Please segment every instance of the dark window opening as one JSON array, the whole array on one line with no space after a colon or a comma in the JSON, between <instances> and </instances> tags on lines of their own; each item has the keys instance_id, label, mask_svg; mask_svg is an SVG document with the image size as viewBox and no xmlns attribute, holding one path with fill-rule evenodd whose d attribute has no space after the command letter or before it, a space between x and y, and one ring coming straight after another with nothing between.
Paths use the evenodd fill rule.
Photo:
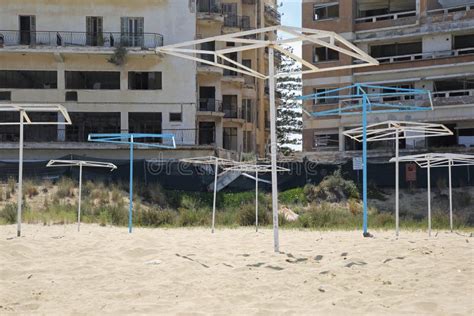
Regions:
<instances>
[{"instance_id":1,"label":"dark window opening","mask_svg":"<svg viewBox=\"0 0 474 316\"><path fill-rule=\"evenodd\" d=\"M209 145L215 143L215 123L213 122L200 122L199 125L199 145Z\"/></svg>"},{"instance_id":2,"label":"dark window opening","mask_svg":"<svg viewBox=\"0 0 474 316\"><path fill-rule=\"evenodd\" d=\"M215 97L215 87L199 87L199 111L212 111L210 112L218 111L218 104Z\"/></svg>"},{"instance_id":3,"label":"dark window opening","mask_svg":"<svg viewBox=\"0 0 474 316\"><path fill-rule=\"evenodd\" d=\"M87 71L66 71L66 89L73 89L78 90L82 89L97 90L120 90L120 72Z\"/></svg>"},{"instance_id":4,"label":"dark window opening","mask_svg":"<svg viewBox=\"0 0 474 316\"><path fill-rule=\"evenodd\" d=\"M238 118L238 100L237 95L223 95L223 107L224 117L227 118Z\"/></svg>"},{"instance_id":5,"label":"dark window opening","mask_svg":"<svg viewBox=\"0 0 474 316\"><path fill-rule=\"evenodd\" d=\"M221 12L221 8L217 0L198 0L197 3L197 11L201 13L217 13Z\"/></svg>"},{"instance_id":6,"label":"dark window opening","mask_svg":"<svg viewBox=\"0 0 474 316\"><path fill-rule=\"evenodd\" d=\"M103 33L103 19L102 17L94 16L90 16L86 17L86 45L91 46L103 46L104 42Z\"/></svg>"},{"instance_id":7,"label":"dark window opening","mask_svg":"<svg viewBox=\"0 0 474 316\"><path fill-rule=\"evenodd\" d=\"M382 99L384 102L391 101L396 101L409 100L414 99L414 95L413 94L409 95L405 95L403 92L390 89L383 89L382 92L384 94L391 94L395 93L398 95L393 95L383 96ZM392 85L386 87L388 88L407 89L411 89L415 88L413 84L401 84L397 85Z\"/></svg>"},{"instance_id":8,"label":"dark window opening","mask_svg":"<svg viewBox=\"0 0 474 316\"><path fill-rule=\"evenodd\" d=\"M73 142L86 142L89 134L92 133L120 133L120 112L69 112L72 121L72 125L66 125L66 141Z\"/></svg>"},{"instance_id":9,"label":"dark window opening","mask_svg":"<svg viewBox=\"0 0 474 316\"><path fill-rule=\"evenodd\" d=\"M238 72L227 69L224 69L223 74L226 76L238 76L239 74ZM238 56L236 52L232 53L226 54L228 58L236 62L237 62ZM236 67L235 65L227 61L224 61L224 65L231 67Z\"/></svg>"},{"instance_id":10,"label":"dark window opening","mask_svg":"<svg viewBox=\"0 0 474 316\"><path fill-rule=\"evenodd\" d=\"M201 44L201 50L206 51L210 51L214 52L215 50L215 41L211 41L213 42L206 42ZM214 62L214 55L212 54L202 54L201 53L200 58L205 60L207 61Z\"/></svg>"},{"instance_id":11,"label":"dark window opening","mask_svg":"<svg viewBox=\"0 0 474 316\"><path fill-rule=\"evenodd\" d=\"M24 142L42 142L57 141L58 127L56 124L46 125L32 125L24 124ZM0 125L0 141L9 142L15 142L19 141L19 125ZM32 122L50 122L54 123L58 121L58 113L36 112L29 112L28 115ZM3 112L0 116L0 122L19 122L19 112Z\"/></svg>"},{"instance_id":12,"label":"dark window opening","mask_svg":"<svg viewBox=\"0 0 474 316\"><path fill-rule=\"evenodd\" d=\"M314 21L322 20L325 19L338 18L339 16L339 4L337 3L332 3L328 4L320 5L315 5L313 11L313 17Z\"/></svg>"},{"instance_id":13,"label":"dark window opening","mask_svg":"<svg viewBox=\"0 0 474 316\"><path fill-rule=\"evenodd\" d=\"M337 134L320 134L315 132L313 138L313 148L318 149L318 148L331 147L338 147L339 145L339 135Z\"/></svg>"},{"instance_id":14,"label":"dark window opening","mask_svg":"<svg viewBox=\"0 0 474 316\"><path fill-rule=\"evenodd\" d=\"M121 45L129 47L144 47L144 17L121 17Z\"/></svg>"},{"instance_id":15,"label":"dark window opening","mask_svg":"<svg viewBox=\"0 0 474 316\"><path fill-rule=\"evenodd\" d=\"M173 112L169 113L169 121L172 122L181 122L182 120L182 113L180 112Z\"/></svg>"},{"instance_id":16,"label":"dark window opening","mask_svg":"<svg viewBox=\"0 0 474 316\"><path fill-rule=\"evenodd\" d=\"M377 45L371 46L371 53L372 57L377 58L397 56L406 55L417 54L422 53L422 42L403 43L399 43L382 45Z\"/></svg>"},{"instance_id":17,"label":"dark window opening","mask_svg":"<svg viewBox=\"0 0 474 316\"><path fill-rule=\"evenodd\" d=\"M435 92L449 91L468 90L474 90L474 77L465 77L461 78L452 78L448 80L438 80L434 81L434 87L433 87ZM469 95L469 91L465 91L468 92L464 95Z\"/></svg>"},{"instance_id":18,"label":"dark window opening","mask_svg":"<svg viewBox=\"0 0 474 316\"><path fill-rule=\"evenodd\" d=\"M426 139L428 147L429 148L444 147L448 147L457 146L457 140L456 133L453 133L453 135L449 135L441 137L427 137ZM447 128L454 132L455 132L456 125L454 124L447 124L443 123Z\"/></svg>"},{"instance_id":19,"label":"dark window opening","mask_svg":"<svg viewBox=\"0 0 474 316\"><path fill-rule=\"evenodd\" d=\"M11 91L0 91L0 101L11 101Z\"/></svg>"},{"instance_id":20,"label":"dark window opening","mask_svg":"<svg viewBox=\"0 0 474 316\"><path fill-rule=\"evenodd\" d=\"M230 150L237 151L238 146L237 145L237 128L224 128L223 131L223 145L224 149Z\"/></svg>"},{"instance_id":21,"label":"dark window opening","mask_svg":"<svg viewBox=\"0 0 474 316\"><path fill-rule=\"evenodd\" d=\"M128 88L131 90L158 90L162 89L162 72L128 72Z\"/></svg>"},{"instance_id":22,"label":"dark window opening","mask_svg":"<svg viewBox=\"0 0 474 316\"><path fill-rule=\"evenodd\" d=\"M19 16L20 39L20 45L34 45L36 42L36 20L35 16Z\"/></svg>"},{"instance_id":23,"label":"dark window opening","mask_svg":"<svg viewBox=\"0 0 474 316\"><path fill-rule=\"evenodd\" d=\"M57 89L57 71L38 71L16 70L0 70L0 88L5 89Z\"/></svg>"},{"instance_id":24,"label":"dark window opening","mask_svg":"<svg viewBox=\"0 0 474 316\"><path fill-rule=\"evenodd\" d=\"M335 89L337 88L317 88L319 89L314 89L314 93L321 93L323 94L317 97L318 98L313 99L313 104L322 104L320 105L327 104L337 104L338 102L339 91L330 91Z\"/></svg>"},{"instance_id":25,"label":"dark window opening","mask_svg":"<svg viewBox=\"0 0 474 316\"><path fill-rule=\"evenodd\" d=\"M454 36L453 47L455 49L474 48L474 34L470 34L468 35L462 35Z\"/></svg>"},{"instance_id":26,"label":"dark window opening","mask_svg":"<svg viewBox=\"0 0 474 316\"><path fill-rule=\"evenodd\" d=\"M468 128L464 129L458 129L458 142L460 146L474 148L474 128Z\"/></svg>"},{"instance_id":27,"label":"dark window opening","mask_svg":"<svg viewBox=\"0 0 474 316\"><path fill-rule=\"evenodd\" d=\"M252 142L253 136L253 132L251 131L245 131L244 134L244 152L248 153L253 151L252 144L253 146L253 140Z\"/></svg>"},{"instance_id":28,"label":"dark window opening","mask_svg":"<svg viewBox=\"0 0 474 316\"><path fill-rule=\"evenodd\" d=\"M65 96L65 101L78 101L78 95L77 91L66 91Z\"/></svg>"},{"instance_id":29,"label":"dark window opening","mask_svg":"<svg viewBox=\"0 0 474 316\"><path fill-rule=\"evenodd\" d=\"M160 134L162 131L162 113L158 112L144 113L146 112L129 112L129 133L143 133ZM157 139L156 141L161 142L161 139Z\"/></svg>"},{"instance_id":30,"label":"dark window opening","mask_svg":"<svg viewBox=\"0 0 474 316\"><path fill-rule=\"evenodd\" d=\"M357 0L357 17L367 17L383 15L389 14L416 10L416 0L401 0L397 1L389 0L380 0L376 1L366 0Z\"/></svg>"},{"instance_id":31,"label":"dark window opening","mask_svg":"<svg viewBox=\"0 0 474 316\"><path fill-rule=\"evenodd\" d=\"M313 53L313 61L314 63L326 61L334 61L339 59L339 52L333 50L326 47L315 47Z\"/></svg>"}]
</instances>

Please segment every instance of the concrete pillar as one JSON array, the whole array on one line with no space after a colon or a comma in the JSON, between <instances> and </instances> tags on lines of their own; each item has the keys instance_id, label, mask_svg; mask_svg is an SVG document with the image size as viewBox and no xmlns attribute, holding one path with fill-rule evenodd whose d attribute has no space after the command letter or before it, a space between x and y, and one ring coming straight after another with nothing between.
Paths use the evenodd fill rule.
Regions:
<instances>
[{"instance_id":1,"label":"concrete pillar","mask_svg":"<svg viewBox=\"0 0 474 316\"><path fill-rule=\"evenodd\" d=\"M57 84L58 94L64 98L63 100L65 100L65 66L64 62L58 62L57 65ZM58 124L57 129L57 141L65 141L66 127L64 124ZM64 122L64 117L60 114L58 114L58 122Z\"/></svg>"},{"instance_id":2,"label":"concrete pillar","mask_svg":"<svg viewBox=\"0 0 474 316\"><path fill-rule=\"evenodd\" d=\"M120 72L120 90L123 91L128 90L128 74L127 70L122 68Z\"/></svg>"},{"instance_id":3,"label":"concrete pillar","mask_svg":"<svg viewBox=\"0 0 474 316\"><path fill-rule=\"evenodd\" d=\"M222 148L223 146L223 124L222 120L218 120L215 124L215 133L216 133L215 137L216 147Z\"/></svg>"},{"instance_id":4,"label":"concrete pillar","mask_svg":"<svg viewBox=\"0 0 474 316\"><path fill-rule=\"evenodd\" d=\"M65 66L63 62L59 62L61 63L57 63L57 89L60 91L64 91L65 89Z\"/></svg>"},{"instance_id":5,"label":"concrete pillar","mask_svg":"<svg viewBox=\"0 0 474 316\"><path fill-rule=\"evenodd\" d=\"M128 112L124 111L122 111L120 115L121 121L121 133L128 133L129 131L129 125L128 116Z\"/></svg>"},{"instance_id":6,"label":"concrete pillar","mask_svg":"<svg viewBox=\"0 0 474 316\"><path fill-rule=\"evenodd\" d=\"M427 16L428 4L428 0L416 0L416 5L417 15L420 17L425 17Z\"/></svg>"},{"instance_id":7,"label":"concrete pillar","mask_svg":"<svg viewBox=\"0 0 474 316\"><path fill-rule=\"evenodd\" d=\"M237 152L240 153L243 151L243 129L242 127L238 127L237 130Z\"/></svg>"},{"instance_id":8,"label":"concrete pillar","mask_svg":"<svg viewBox=\"0 0 474 316\"><path fill-rule=\"evenodd\" d=\"M343 133L344 129L341 125L339 128L339 151L341 152L345 151L345 137Z\"/></svg>"},{"instance_id":9,"label":"concrete pillar","mask_svg":"<svg viewBox=\"0 0 474 316\"><path fill-rule=\"evenodd\" d=\"M66 137L65 135L66 133L66 125L62 124L58 124L57 131L57 141L59 141L64 142ZM58 114L58 123L62 123L65 121L64 117L60 114Z\"/></svg>"}]
</instances>

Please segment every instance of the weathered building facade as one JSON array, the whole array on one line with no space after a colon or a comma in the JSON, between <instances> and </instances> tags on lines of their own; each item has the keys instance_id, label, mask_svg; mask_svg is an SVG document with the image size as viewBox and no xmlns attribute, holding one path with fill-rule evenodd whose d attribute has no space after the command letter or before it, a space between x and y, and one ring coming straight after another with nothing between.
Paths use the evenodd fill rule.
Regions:
<instances>
[{"instance_id":1,"label":"weathered building facade","mask_svg":"<svg viewBox=\"0 0 474 316\"><path fill-rule=\"evenodd\" d=\"M107 146L87 143L88 133L174 133L182 156L199 155L220 148L232 150L264 153L266 138L264 121L259 125L257 117L265 118L265 88L247 78L180 59L156 54L155 47L266 25L279 22L279 15L270 0L240 0L228 1L206 0L139 0L131 2L119 0L55 1L40 0L36 1L5 1L0 4L0 102L23 103L62 103L68 109L73 122L72 126L25 127L26 157L55 157L69 153L108 157ZM2 126L0 132L2 158L16 158L15 146L19 135L17 126ZM259 68L259 62L265 62L265 53L260 56L235 56ZM0 120L11 121L14 117L8 113Z\"/></svg>"},{"instance_id":2,"label":"weathered building facade","mask_svg":"<svg viewBox=\"0 0 474 316\"><path fill-rule=\"evenodd\" d=\"M452 137L428 138L400 144L404 150L425 150L438 147L457 147L457 150L472 150L474 146L474 1L400 0L386 0L370 1L366 0L348 1L303 0L303 27L334 31L341 34L380 62L379 66L350 69L318 74L304 75L303 80L303 94L309 94L346 86L356 83L367 83L381 86L394 87L428 89L433 93L434 111L369 115L368 119L369 123L381 122L389 119L400 120L443 123L455 133ZM361 118L357 116L338 116L323 118L304 116L303 150L308 153L327 155L332 152L336 155L354 150L360 150L360 146L341 135L344 130L361 125ZM341 65L352 63L352 59L329 50L306 43L303 47L303 57L322 67ZM393 142L379 142L368 145L374 154L377 149L384 150L393 148ZM310 112L317 107L326 106L338 106L335 104L308 101L303 105ZM404 101L387 99L382 101Z\"/></svg>"}]
</instances>

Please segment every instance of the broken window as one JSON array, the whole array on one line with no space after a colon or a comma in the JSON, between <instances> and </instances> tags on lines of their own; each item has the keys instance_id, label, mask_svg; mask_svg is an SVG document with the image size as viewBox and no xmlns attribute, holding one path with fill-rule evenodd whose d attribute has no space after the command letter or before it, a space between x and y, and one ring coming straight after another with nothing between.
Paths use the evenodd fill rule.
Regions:
<instances>
[{"instance_id":1,"label":"broken window","mask_svg":"<svg viewBox=\"0 0 474 316\"><path fill-rule=\"evenodd\" d=\"M474 88L474 77L462 77L460 78L452 78L444 80L438 80L434 81L434 83L433 88L435 92L449 91L466 90L473 90Z\"/></svg>"},{"instance_id":2,"label":"broken window","mask_svg":"<svg viewBox=\"0 0 474 316\"><path fill-rule=\"evenodd\" d=\"M130 90L158 90L162 89L162 72L128 72L128 85Z\"/></svg>"},{"instance_id":3,"label":"broken window","mask_svg":"<svg viewBox=\"0 0 474 316\"><path fill-rule=\"evenodd\" d=\"M422 43L420 40L419 42L403 43L398 43L381 45L377 45L371 46L371 53L372 57L377 58L408 55L417 54L422 53Z\"/></svg>"},{"instance_id":4,"label":"broken window","mask_svg":"<svg viewBox=\"0 0 474 316\"><path fill-rule=\"evenodd\" d=\"M91 71L66 71L66 89L78 90L82 89L97 90L116 90L120 89L120 72Z\"/></svg>"},{"instance_id":5,"label":"broken window","mask_svg":"<svg viewBox=\"0 0 474 316\"><path fill-rule=\"evenodd\" d=\"M315 63L327 61L334 61L339 59L339 52L338 52L327 47L323 46L324 47L314 47L313 54L313 62Z\"/></svg>"},{"instance_id":6,"label":"broken window","mask_svg":"<svg viewBox=\"0 0 474 316\"><path fill-rule=\"evenodd\" d=\"M332 134L334 133L328 134L321 134L321 132L314 132L313 139L313 148L318 149L316 148L327 147L338 147L339 145L339 134Z\"/></svg>"},{"instance_id":7,"label":"broken window","mask_svg":"<svg viewBox=\"0 0 474 316\"><path fill-rule=\"evenodd\" d=\"M338 103L338 101L339 91L331 91L332 90L337 89L335 88L319 88L313 90L315 94L321 94L319 93L323 94L317 97L318 98L313 99L313 103L314 105L319 104L323 105L326 104L333 104ZM327 92L325 91L329 91L331 92Z\"/></svg>"},{"instance_id":8,"label":"broken window","mask_svg":"<svg viewBox=\"0 0 474 316\"><path fill-rule=\"evenodd\" d=\"M368 17L396 13L416 10L416 0L357 0L357 17Z\"/></svg>"},{"instance_id":9,"label":"broken window","mask_svg":"<svg viewBox=\"0 0 474 316\"><path fill-rule=\"evenodd\" d=\"M227 127L223 129L223 145L224 149L230 150L237 151L238 146L237 143L237 128L233 128Z\"/></svg>"},{"instance_id":10,"label":"broken window","mask_svg":"<svg viewBox=\"0 0 474 316\"><path fill-rule=\"evenodd\" d=\"M394 101L398 101L414 99L414 95L412 94L406 95L405 96L403 92L390 89L383 89L382 92L384 94L391 94L395 93L398 95L393 95L383 96L382 98L383 102ZM403 84L387 85L387 88L404 89L413 89L414 85L411 83L405 83Z\"/></svg>"},{"instance_id":11,"label":"broken window","mask_svg":"<svg viewBox=\"0 0 474 316\"><path fill-rule=\"evenodd\" d=\"M129 133L143 133L160 134L162 131L162 112L129 112Z\"/></svg>"},{"instance_id":12,"label":"broken window","mask_svg":"<svg viewBox=\"0 0 474 316\"><path fill-rule=\"evenodd\" d=\"M459 145L466 147L474 148L474 128L466 128L464 129L458 129L458 139Z\"/></svg>"},{"instance_id":13,"label":"broken window","mask_svg":"<svg viewBox=\"0 0 474 316\"><path fill-rule=\"evenodd\" d=\"M339 3L335 2L336 3L332 3L320 4L314 5L313 12L313 17L314 21L322 20L325 19L338 18L339 16Z\"/></svg>"},{"instance_id":14,"label":"broken window","mask_svg":"<svg viewBox=\"0 0 474 316\"><path fill-rule=\"evenodd\" d=\"M34 125L26 124L24 127L24 138L25 142L44 142L57 141L58 126L54 124L49 125L45 124ZM0 141L5 142L19 142L19 130L18 125L0 125ZM58 122L58 114L49 112L30 112L28 115L32 122ZM19 122L20 117L18 112L3 112L0 116L0 122Z\"/></svg>"},{"instance_id":15,"label":"broken window","mask_svg":"<svg viewBox=\"0 0 474 316\"><path fill-rule=\"evenodd\" d=\"M66 141L75 142L86 142L89 134L92 133L120 133L121 128L120 121L120 112L70 112L70 114L72 125L66 125Z\"/></svg>"},{"instance_id":16,"label":"broken window","mask_svg":"<svg viewBox=\"0 0 474 316\"><path fill-rule=\"evenodd\" d=\"M454 36L453 47L453 49L459 49L474 48L474 34L471 34L467 35L462 35ZM472 53L472 52L473 51L469 52Z\"/></svg>"},{"instance_id":17,"label":"broken window","mask_svg":"<svg viewBox=\"0 0 474 316\"><path fill-rule=\"evenodd\" d=\"M57 89L57 71L40 71L18 70L0 70L0 88L5 89Z\"/></svg>"}]
</instances>

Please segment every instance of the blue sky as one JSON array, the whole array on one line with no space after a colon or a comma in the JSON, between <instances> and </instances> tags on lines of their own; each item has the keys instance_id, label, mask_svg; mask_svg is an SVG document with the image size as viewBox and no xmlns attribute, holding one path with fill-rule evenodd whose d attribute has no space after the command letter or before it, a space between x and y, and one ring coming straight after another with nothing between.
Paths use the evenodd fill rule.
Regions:
<instances>
[{"instance_id":1,"label":"blue sky","mask_svg":"<svg viewBox=\"0 0 474 316\"><path fill-rule=\"evenodd\" d=\"M278 4L282 5L279 9L282 15L281 24L283 25L301 27L302 22L301 21L301 0L278 0ZM292 45L295 53L299 56L301 56L301 43L295 44L297 45Z\"/></svg>"}]
</instances>

